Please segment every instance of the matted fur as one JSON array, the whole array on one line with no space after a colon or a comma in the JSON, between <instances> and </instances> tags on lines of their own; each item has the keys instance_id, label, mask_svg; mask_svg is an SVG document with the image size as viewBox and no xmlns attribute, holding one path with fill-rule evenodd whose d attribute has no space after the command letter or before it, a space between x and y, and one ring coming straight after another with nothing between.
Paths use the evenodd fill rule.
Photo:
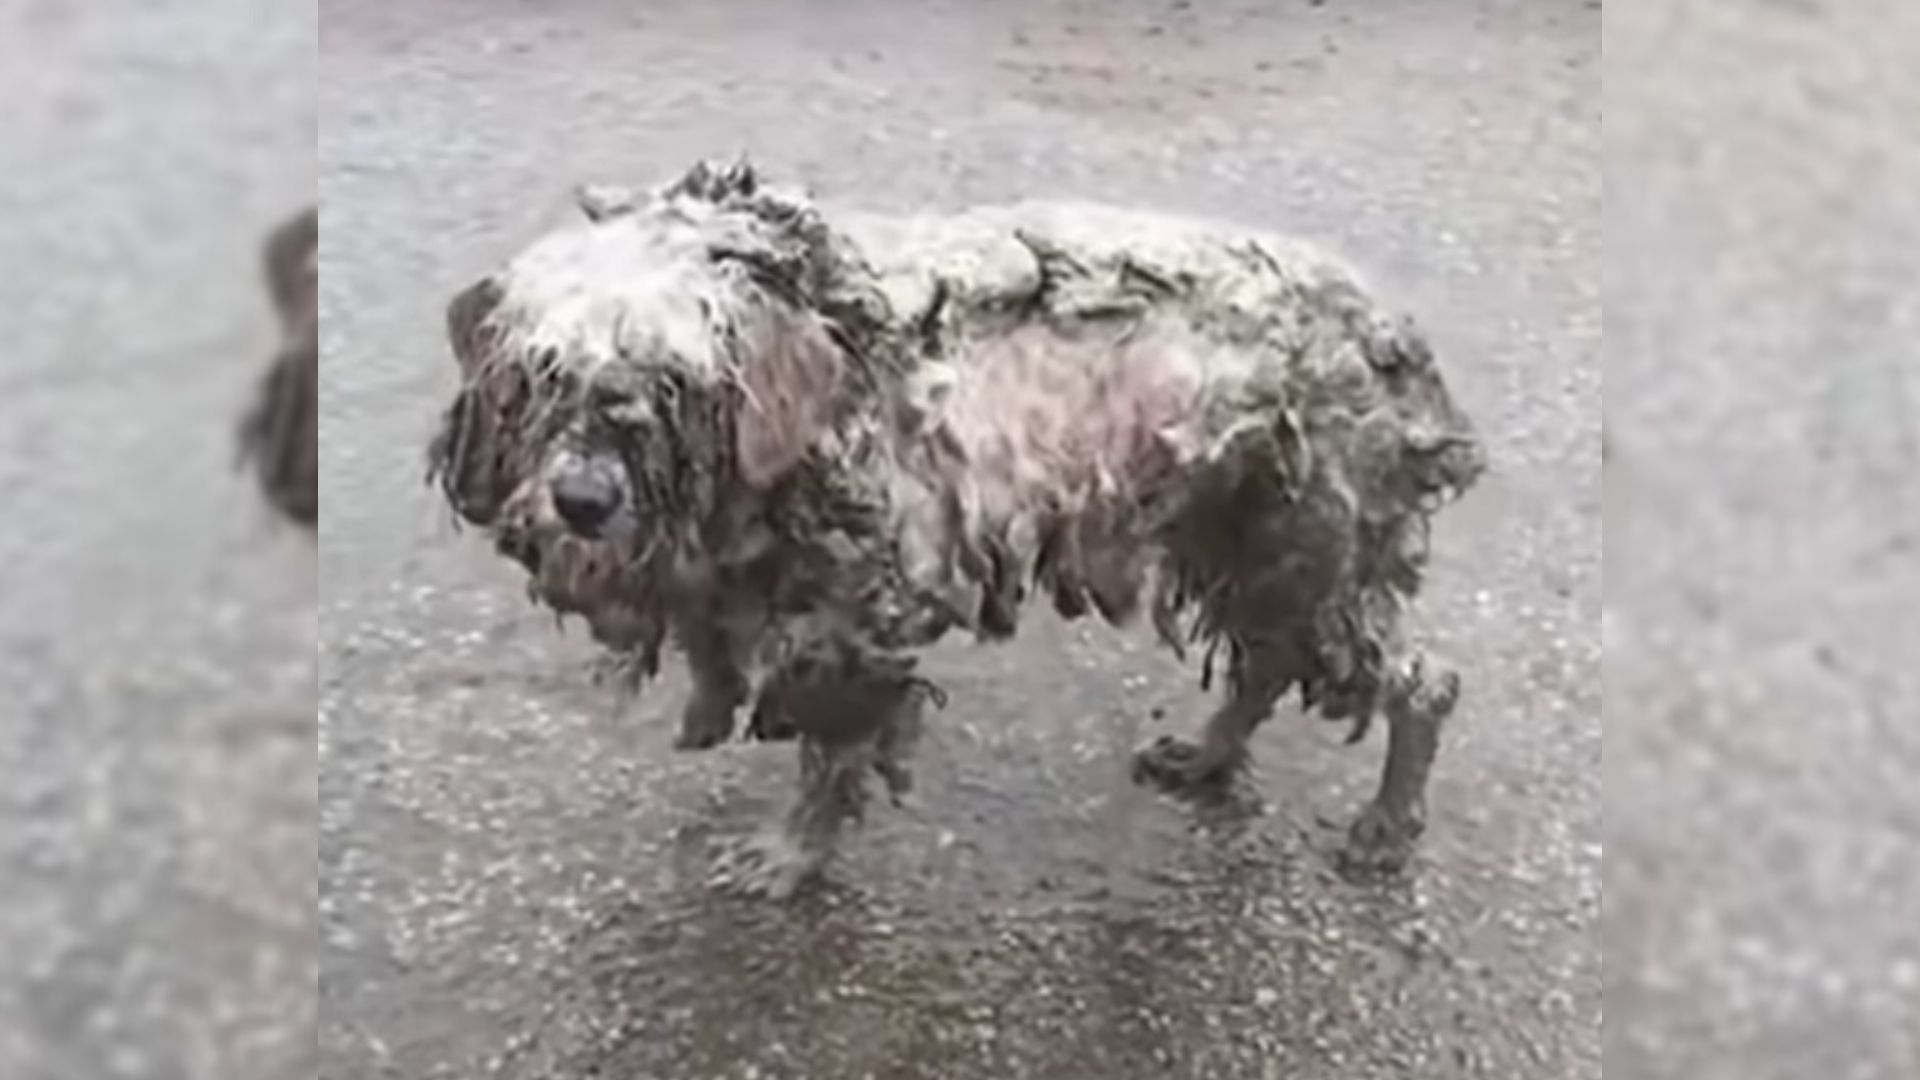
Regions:
<instances>
[{"instance_id":1,"label":"matted fur","mask_svg":"<svg viewBox=\"0 0 1920 1080\"><path fill-rule=\"evenodd\" d=\"M243 458L255 471L267 500L281 513L309 529L317 529L317 209L309 209L274 228L264 248L265 281L280 325L281 343L242 426L240 435Z\"/></svg>"},{"instance_id":2,"label":"matted fur","mask_svg":"<svg viewBox=\"0 0 1920 1080\"><path fill-rule=\"evenodd\" d=\"M1144 607L1170 647L1200 646L1208 679L1217 650L1227 651L1230 697L1199 748L1164 741L1141 758L1153 777L1185 788L1230 772L1244 757L1244 738L1289 688L1325 717L1353 719L1357 739L1374 713L1444 716L1458 692L1456 677L1429 669L1401 632L1401 611L1422 581L1431 513L1472 485L1484 462L1470 425L1452 403L1423 336L1380 310L1351 271L1308 245L1222 226L1100 206L1032 203L922 219L827 213L799 195L765 188L748 167L701 167L655 192L584 191L585 222L551 233L452 302L448 328L464 381L432 451L433 473L454 506L529 570L534 599L587 619L597 637L650 676L670 631L689 655L697 685L681 744L707 746L730 733L756 657L774 666L750 730L763 735L885 731L922 699L897 655L960 628L986 639L1014 635L1028 591L1038 588L1070 619L1092 611L1121 624ZM872 715L809 719L780 704L808 678L842 690L862 680L896 688L857 707ZM1416 791L1389 807L1392 847L1418 833ZM795 674L797 659L825 649L850 661Z\"/></svg>"}]
</instances>

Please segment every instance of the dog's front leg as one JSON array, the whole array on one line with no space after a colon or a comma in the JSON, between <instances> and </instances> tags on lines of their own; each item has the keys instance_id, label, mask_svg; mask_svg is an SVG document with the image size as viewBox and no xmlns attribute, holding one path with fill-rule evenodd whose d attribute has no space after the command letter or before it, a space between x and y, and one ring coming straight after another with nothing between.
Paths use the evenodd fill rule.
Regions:
<instances>
[{"instance_id":1,"label":"dog's front leg","mask_svg":"<svg viewBox=\"0 0 1920 1080\"><path fill-rule=\"evenodd\" d=\"M692 685L674 747L683 750L706 750L727 741L734 732L737 711L749 699L751 688L747 668L752 643L751 620L746 614L724 610L719 604L708 600L675 615L675 633L686 656Z\"/></svg>"},{"instance_id":2,"label":"dog's front leg","mask_svg":"<svg viewBox=\"0 0 1920 1080\"><path fill-rule=\"evenodd\" d=\"M799 741L800 789L797 799L779 822L771 823L754 834L722 846L711 877L716 887L782 901L818 875L831 859L846 822L859 817L864 800L864 775L873 765L873 743L837 746L804 735Z\"/></svg>"},{"instance_id":3,"label":"dog's front leg","mask_svg":"<svg viewBox=\"0 0 1920 1080\"><path fill-rule=\"evenodd\" d=\"M1432 667L1416 654L1387 688L1381 705L1389 726L1389 742L1379 791L1351 828L1345 859L1350 869L1369 871L1395 871L1404 866L1426 825L1426 791L1431 768L1437 754L1441 729L1459 701L1460 679L1453 670Z\"/></svg>"},{"instance_id":4,"label":"dog's front leg","mask_svg":"<svg viewBox=\"0 0 1920 1080\"><path fill-rule=\"evenodd\" d=\"M834 639L804 649L767 679L756 707L756 721L798 735L800 788L797 799L777 828L760 834L725 853L716 869L717 884L782 899L823 869L833 855L846 823L863 815L868 773L879 773L897 799L911 784L905 761L918 741L923 703L929 697L939 701L938 692L912 674L912 660L874 651L856 643Z\"/></svg>"},{"instance_id":5,"label":"dog's front leg","mask_svg":"<svg viewBox=\"0 0 1920 1080\"><path fill-rule=\"evenodd\" d=\"M1187 797L1220 792L1249 759L1248 742L1259 725L1269 718L1278 701L1292 684L1294 668L1284 650L1264 648L1236 649L1226 699L1209 718L1196 742L1164 735L1140 750L1134 757L1133 774L1136 782L1149 783L1171 794Z\"/></svg>"}]
</instances>

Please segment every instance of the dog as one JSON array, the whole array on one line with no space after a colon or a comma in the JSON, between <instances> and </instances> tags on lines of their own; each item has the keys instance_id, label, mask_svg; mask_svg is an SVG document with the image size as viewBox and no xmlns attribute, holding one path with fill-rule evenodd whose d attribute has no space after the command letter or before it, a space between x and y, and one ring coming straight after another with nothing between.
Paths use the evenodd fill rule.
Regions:
<instances>
[{"instance_id":1,"label":"dog","mask_svg":"<svg viewBox=\"0 0 1920 1080\"><path fill-rule=\"evenodd\" d=\"M283 221L268 234L263 254L266 287L279 324L280 343L239 429L241 462L251 468L268 503L281 515L312 532L317 532L317 266L318 220L316 206Z\"/></svg>"},{"instance_id":2,"label":"dog","mask_svg":"<svg viewBox=\"0 0 1920 1080\"><path fill-rule=\"evenodd\" d=\"M1398 869L1424 828L1426 780L1461 680L1409 640L1400 623L1427 567L1430 517L1473 485L1487 464L1473 426L1451 398L1426 338L1408 321L1385 314L1352 272L1309 245L1228 227L1103 206L1033 202L926 218L834 213L738 164L703 164L657 189L580 188L581 219L546 236L451 299L445 321L461 384L429 448L428 476L457 513L528 571L530 596L565 616L578 614L638 682L656 675L664 642L679 646L693 679L676 746L701 750L731 738L748 703L747 737L799 740L802 791L782 825L720 860L720 879L779 896L820 871L873 773L902 795L924 708L945 698L916 672L913 652L954 631L993 641L1013 637L1030 593L1044 594L1061 615L1127 625L1144 611L1168 647L1200 652L1203 684L1223 665L1226 698L1192 740L1162 738L1135 753L1134 778L1179 795L1219 792L1248 762L1248 739L1290 690L1323 718L1349 721L1356 742L1378 715L1389 730L1384 776L1346 846L1359 865Z\"/></svg>"}]
</instances>

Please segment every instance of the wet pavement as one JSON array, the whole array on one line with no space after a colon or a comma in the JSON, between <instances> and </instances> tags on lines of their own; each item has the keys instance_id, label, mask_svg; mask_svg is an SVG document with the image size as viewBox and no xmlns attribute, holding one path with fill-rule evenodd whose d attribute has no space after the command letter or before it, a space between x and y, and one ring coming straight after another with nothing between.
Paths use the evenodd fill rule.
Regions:
<instances>
[{"instance_id":1,"label":"wet pavement","mask_svg":"<svg viewBox=\"0 0 1920 1080\"><path fill-rule=\"evenodd\" d=\"M1607 306L1612 325L1607 394L1606 835L1607 1064L1622 1077L1779 1080L1820 1076L1897 1079L1920 1075L1920 756L1920 670L1912 663L1920 633L1920 374L1913 344L1920 335L1920 153L1912 123L1920 111L1920 10L1905 2L1619 4L1607 22Z\"/></svg>"},{"instance_id":2,"label":"wet pavement","mask_svg":"<svg viewBox=\"0 0 1920 1080\"><path fill-rule=\"evenodd\" d=\"M7 345L0 359L0 1075L12 1080L115 1078L274 1080L315 1074L315 550L307 535L278 524L234 464L236 424L277 341L258 248L268 228L314 197L316 20L293 6L210 0L199 3L8 4L0 13L0 98L8 102L0 148L0 306L7 314Z\"/></svg>"},{"instance_id":3,"label":"wet pavement","mask_svg":"<svg viewBox=\"0 0 1920 1080\"><path fill-rule=\"evenodd\" d=\"M323 1077L914 1078L1600 1077L1601 1032L1600 18L1580 0L1270 3L664 4L323 0L322 634L320 662L321 1071ZM736 150L837 198L901 212L1032 195L1070 195L1214 215L1321 239L1352 257L1430 326L1456 392L1490 439L1496 471L1442 523L1423 621L1469 682L1433 786L1433 826L1414 874L1399 884L1354 886L1332 873L1330 850L1373 787L1382 745L1341 749L1339 735L1284 714L1258 738L1260 812L1205 820L1126 783L1127 752L1144 738L1199 719L1197 680L1136 635L1035 620L1011 647L944 646L930 664L954 696L929 733L912 808L877 807L824 890L784 908L717 897L703 882L709 841L753 827L791 791L790 749L738 746L691 757L668 751L678 679L625 706L587 679L592 650L526 604L517 574L455 528L422 479L424 446L453 375L440 332L444 299L567 212L570 187L583 180L647 181Z\"/></svg>"}]
</instances>

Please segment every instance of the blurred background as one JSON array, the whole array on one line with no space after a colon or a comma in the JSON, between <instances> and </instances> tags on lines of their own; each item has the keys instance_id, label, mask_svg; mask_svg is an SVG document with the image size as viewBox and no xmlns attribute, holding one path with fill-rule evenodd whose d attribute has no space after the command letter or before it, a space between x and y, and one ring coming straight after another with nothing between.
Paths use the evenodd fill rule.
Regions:
<instances>
[{"instance_id":1,"label":"blurred background","mask_svg":"<svg viewBox=\"0 0 1920 1080\"><path fill-rule=\"evenodd\" d=\"M1920 48L1920 6L1896 0L1618 2L1606 15L1606 304L1608 313L1605 614L1607 1067L1626 1078L1912 1077L1920 1074L1920 563Z\"/></svg>"},{"instance_id":2,"label":"blurred background","mask_svg":"<svg viewBox=\"0 0 1920 1080\"><path fill-rule=\"evenodd\" d=\"M277 341L259 251L268 229L315 197L317 15L312 4L243 0L0 0L0 298L8 339L0 355L0 1078L307 1078L315 1074L315 551L308 535L277 522L235 460L235 428Z\"/></svg>"}]
</instances>

